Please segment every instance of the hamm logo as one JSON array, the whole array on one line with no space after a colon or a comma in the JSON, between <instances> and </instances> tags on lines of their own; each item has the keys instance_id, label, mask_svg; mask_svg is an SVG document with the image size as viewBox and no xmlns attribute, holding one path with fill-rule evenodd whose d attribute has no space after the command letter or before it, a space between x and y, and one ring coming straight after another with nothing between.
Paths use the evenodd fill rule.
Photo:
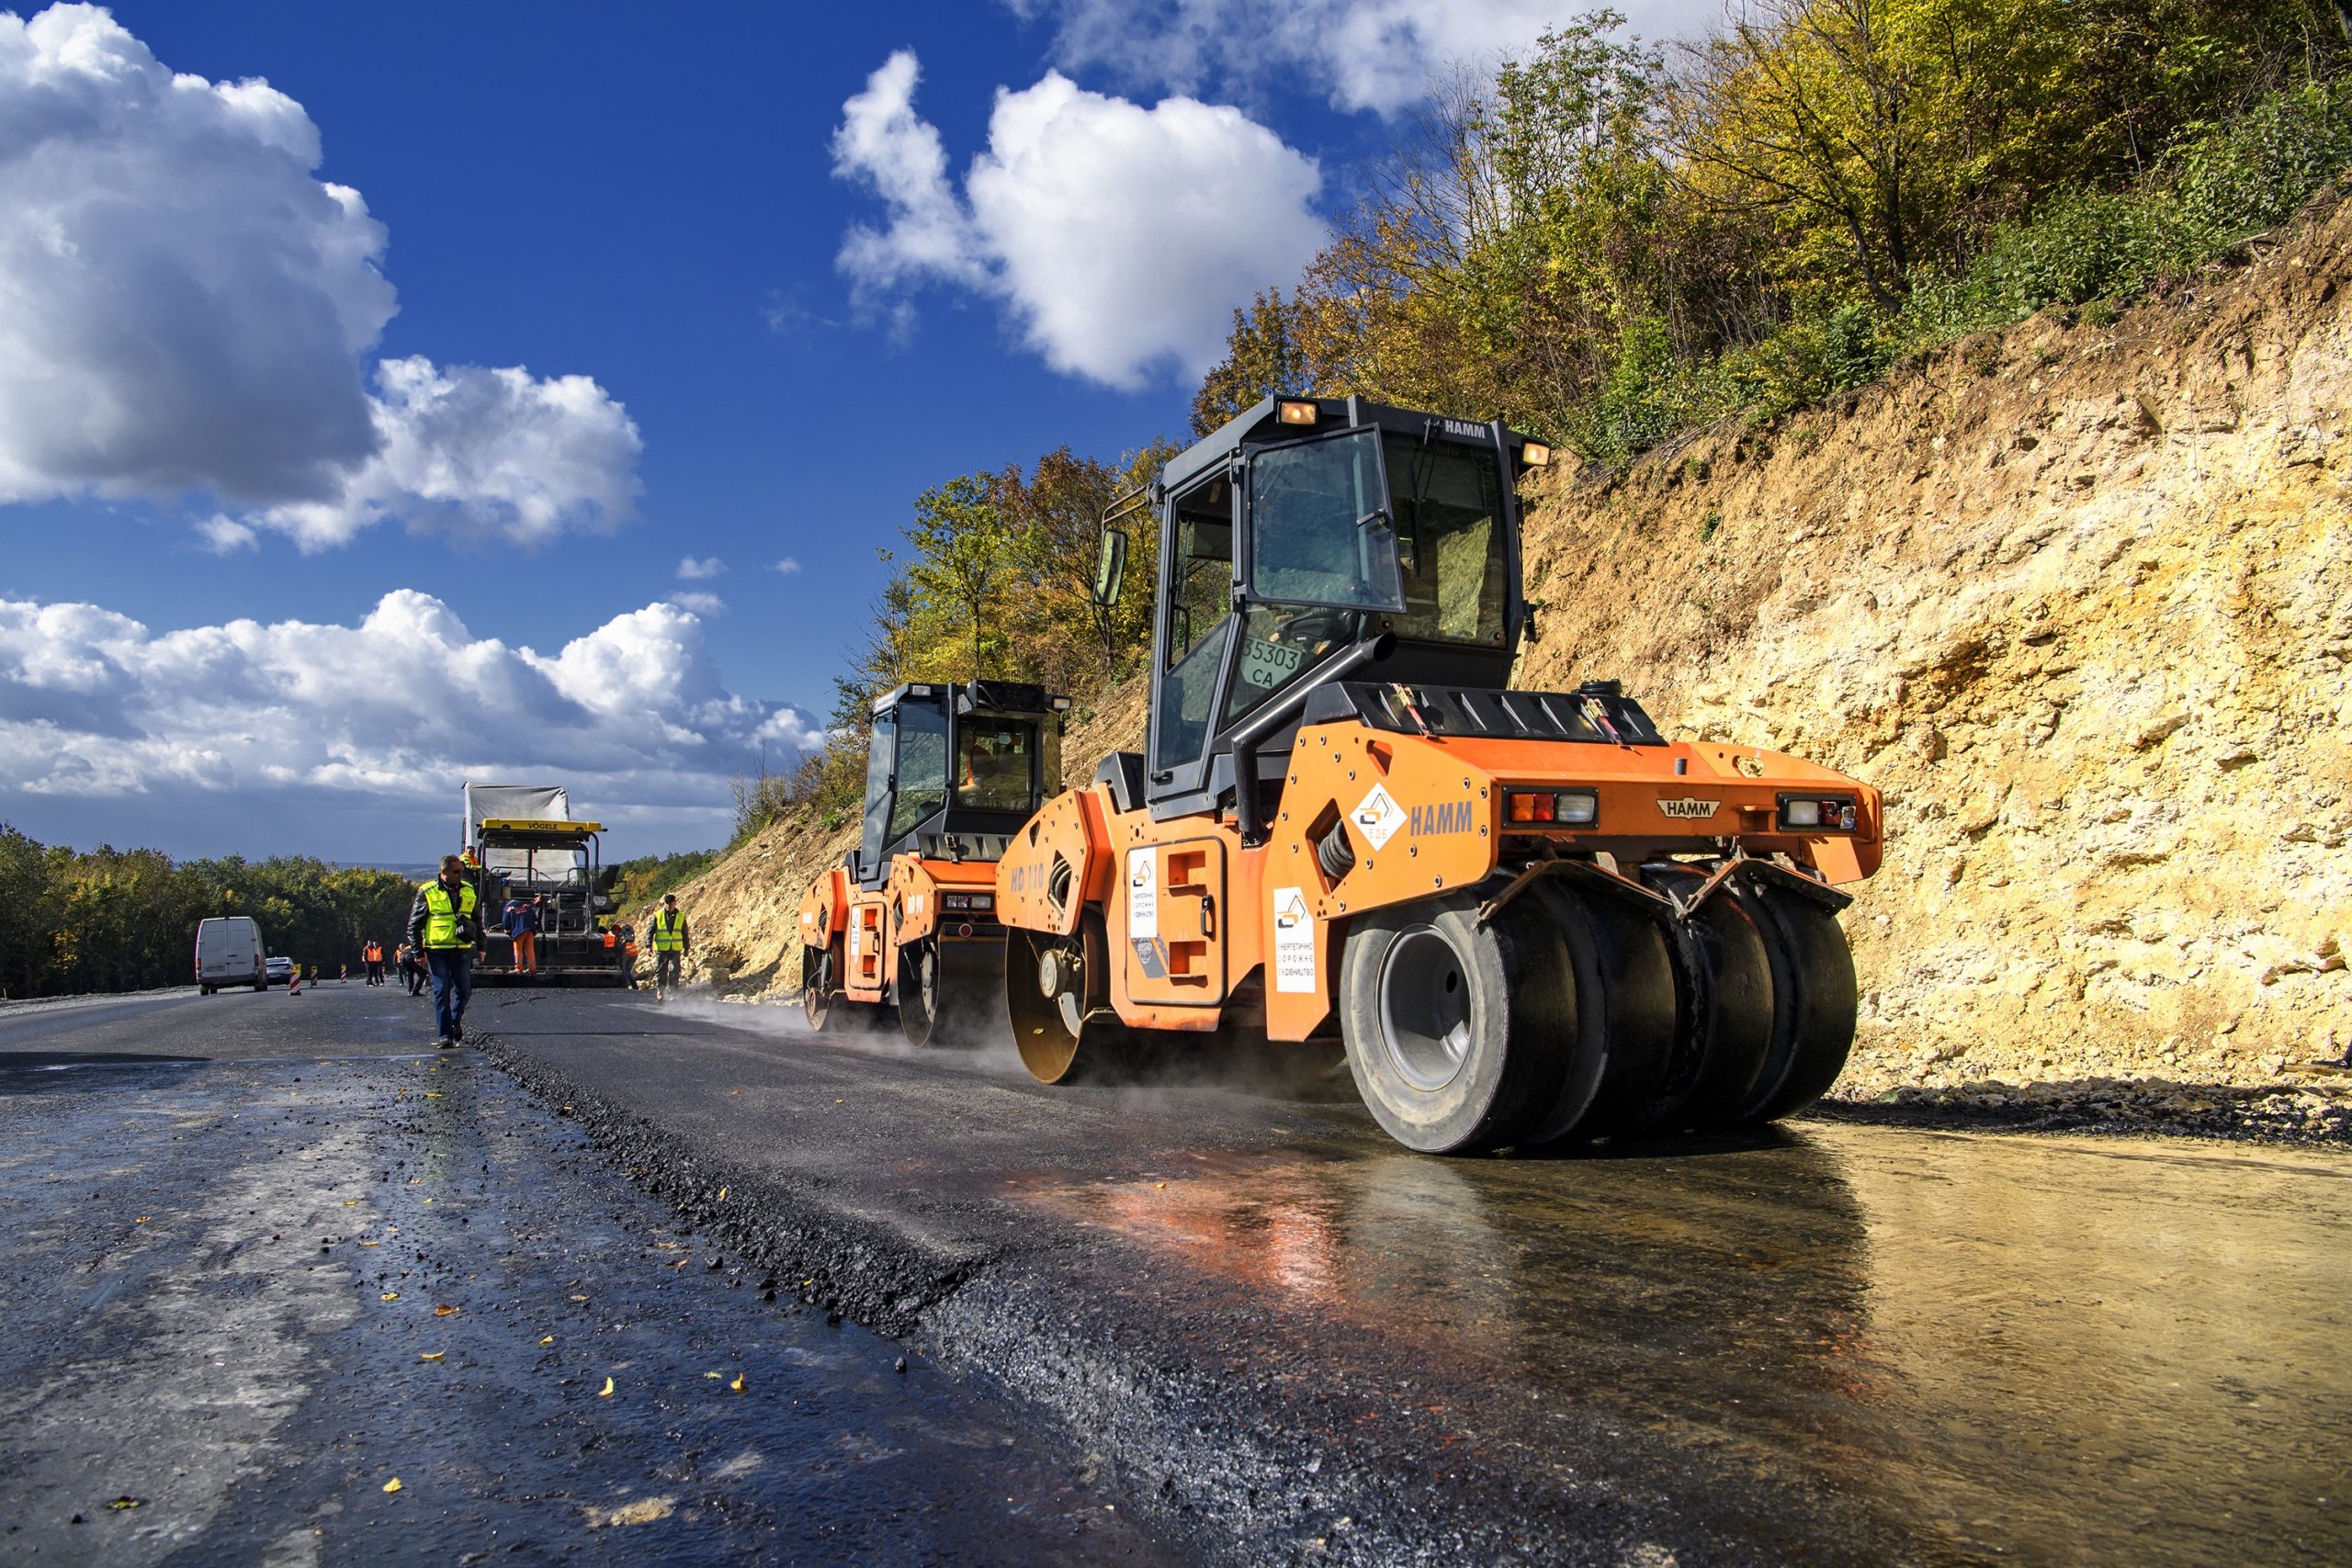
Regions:
<instances>
[{"instance_id":1,"label":"hamm logo","mask_svg":"<svg viewBox=\"0 0 2352 1568\"><path fill-rule=\"evenodd\" d=\"M1473 829L1472 802L1465 800L1428 806L1417 806L1410 808L1411 833L1416 837L1430 835L1469 832Z\"/></svg>"},{"instance_id":2,"label":"hamm logo","mask_svg":"<svg viewBox=\"0 0 2352 1568\"><path fill-rule=\"evenodd\" d=\"M1668 818L1701 820L1712 818L1718 811L1720 801L1690 797L1671 799L1662 798L1657 802L1658 811Z\"/></svg>"}]
</instances>

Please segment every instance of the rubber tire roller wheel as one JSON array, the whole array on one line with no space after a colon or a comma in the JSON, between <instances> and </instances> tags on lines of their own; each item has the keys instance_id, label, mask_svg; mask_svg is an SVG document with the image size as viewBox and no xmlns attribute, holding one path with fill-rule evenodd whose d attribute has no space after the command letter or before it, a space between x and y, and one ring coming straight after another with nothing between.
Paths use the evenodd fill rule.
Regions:
<instances>
[{"instance_id":1,"label":"rubber tire roller wheel","mask_svg":"<svg viewBox=\"0 0 2352 1568\"><path fill-rule=\"evenodd\" d=\"M1848 1059L1858 1021L1858 983L1849 945L1833 913L1799 894L1774 886L1739 887L1736 896L1756 924L1770 958L1772 984L1772 1039L1766 1061L1737 1114L1739 1123L1758 1124L1790 1115L1814 1103L1833 1086Z\"/></svg>"},{"instance_id":2,"label":"rubber tire roller wheel","mask_svg":"<svg viewBox=\"0 0 2352 1568\"><path fill-rule=\"evenodd\" d=\"M1686 918L1672 922L1668 938L1675 963L1677 1023L1671 1055L1658 1096L1630 1131L1668 1132L1720 1127L1736 1123L1771 1048L1773 1017L1771 968L1764 940L1747 907L1727 892L1718 892ZM1679 865L1645 867L1644 882L1662 893L1687 897L1706 879L1702 869Z\"/></svg>"},{"instance_id":3,"label":"rubber tire roller wheel","mask_svg":"<svg viewBox=\"0 0 2352 1568\"><path fill-rule=\"evenodd\" d=\"M1458 895L1371 912L1353 920L1346 934L1340 981L1340 1009L1346 1057L1359 1093L1385 1131L1408 1148L1432 1154L1480 1154L1520 1143L1558 1097L1563 1062L1558 1030L1570 1010L1559 942L1549 923L1535 908L1513 905L1482 924L1476 897Z\"/></svg>"},{"instance_id":4,"label":"rubber tire roller wheel","mask_svg":"<svg viewBox=\"0 0 2352 1568\"><path fill-rule=\"evenodd\" d=\"M1555 1028L1563 1062L1559 1090L1526 1140L1532 1144L1586 1141L1629 1132L1641 1124L1657 1098L1672 1056L1677 1011L1674 970L1664 935L1654 919L1619 901L1553 877L1536 884L1520 900L1542 910L1561 948L1566 1005Z\"/></svg>"}]
</instances>

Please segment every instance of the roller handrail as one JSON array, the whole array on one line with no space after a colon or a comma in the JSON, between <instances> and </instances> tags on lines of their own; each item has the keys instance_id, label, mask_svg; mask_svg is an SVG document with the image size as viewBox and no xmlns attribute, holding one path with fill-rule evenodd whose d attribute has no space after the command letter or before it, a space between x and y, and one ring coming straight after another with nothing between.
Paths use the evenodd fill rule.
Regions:
<instances>
[{"instance_id":1,"label":"roller handrail","mask_svg":"<svg viewBox=\"0 0 2352 1568\"><path fill-rule=\"evenodd\" d=\"M1264 842L1267 836L1258 804L1257 743L1300 711L1310 693L1367 664L1386 659L1397 641L1393 631L1384 631L1377 637L1360 641L1326 662L1319 670L1261 709L1229 735L1227 741L1234 780L1237 826L1244 847L1254 847Z\"/></svg>"}]
</instances>

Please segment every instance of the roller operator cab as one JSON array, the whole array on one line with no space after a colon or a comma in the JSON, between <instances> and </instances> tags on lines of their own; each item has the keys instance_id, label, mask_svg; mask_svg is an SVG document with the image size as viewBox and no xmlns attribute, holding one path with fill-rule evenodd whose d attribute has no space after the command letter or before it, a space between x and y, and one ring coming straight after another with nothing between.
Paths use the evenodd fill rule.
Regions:
<instances>
[{"instance_id":1,"label":"roller operator cab","mask_svg":"<svg viewBox=\"0 0 2352 1568\"><path fill-rule=\"evenodd\" d=\"M1003 930L995 912L995 863L1012 837L1060 786L1060 739L1069 700L1030 684L987 681L964 683L913 683L897 687L874 705L862 840L840 866L820 874L799 906L803 1006L818 1031L895 1013L907 1040L920 1047L940 1039L940 1018L986 1010L1001 962Z\"/></svg>"},{"instance_id":2,"label":"roller operator cab","mask_svg":"<svg viewBox=\"0 0 2352 1568\"><path fill-rule=\"evenodd\" d=\"M1413 1149L1455 1152L1760 1122L1810 1104L1841 1071L1856 1021L1855 972L1836 914L1881 859L1880 794L1838 773L1754 747L1668 741L1637 703L1608 681L1555 693L1507 689L1523 627L1517 479L1551 454L1510 429L1343 400L1268 399L1175 459L1107 518L1098 596L1114 596L1127 545L1120 519L1149 510L1160 545L1148 749L1104 759L1091 784L1054 798L1015 837L996 872L1011 1023L1029 1070L1047 1083L1222 1028L1289 1043L1339 1036L1362 1096L1385 1129Z\"/></svg>"}]
</instances>

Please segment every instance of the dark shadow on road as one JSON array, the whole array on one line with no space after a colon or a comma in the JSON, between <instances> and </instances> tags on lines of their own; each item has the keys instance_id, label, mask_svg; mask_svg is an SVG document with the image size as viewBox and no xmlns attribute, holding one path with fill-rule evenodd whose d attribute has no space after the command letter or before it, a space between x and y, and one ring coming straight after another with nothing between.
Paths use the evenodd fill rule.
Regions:
<instances>
[{"instance_id":1,"label":"dark shadow on road","mask_svg":"<svg viewBox=\"0 0 2352 1568\"><path fill-rule=\"evenodd\" d=\"M0 1096L121 1088L126 1078L144 1075L165 1075L175 1082L187 1072L211 1065L208 1058L171 1055L99 1054L50 1051L17 1051L0 1055Z\"/></svg>"}]
</instances>

